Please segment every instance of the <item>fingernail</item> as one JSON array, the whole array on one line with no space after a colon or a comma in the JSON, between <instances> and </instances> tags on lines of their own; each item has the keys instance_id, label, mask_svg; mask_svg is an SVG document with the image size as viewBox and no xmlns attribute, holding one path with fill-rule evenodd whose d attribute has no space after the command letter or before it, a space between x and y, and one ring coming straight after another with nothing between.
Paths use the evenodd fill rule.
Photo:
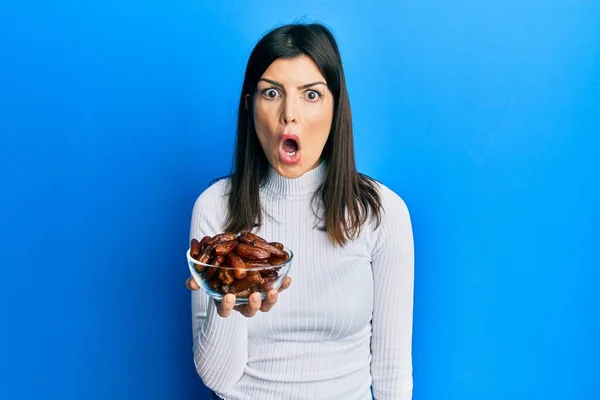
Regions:
<instances>
[{"instance_id":1,"label":"fingernail","mask_svg":"<svg viewBox=\"0 0 600 400\"><path fill-rule=\"evenodd\" d=\"M233 305L231 304L233 303L231 297L226 297L224 301L227 306Z\"/></svg>"}]
</instances>

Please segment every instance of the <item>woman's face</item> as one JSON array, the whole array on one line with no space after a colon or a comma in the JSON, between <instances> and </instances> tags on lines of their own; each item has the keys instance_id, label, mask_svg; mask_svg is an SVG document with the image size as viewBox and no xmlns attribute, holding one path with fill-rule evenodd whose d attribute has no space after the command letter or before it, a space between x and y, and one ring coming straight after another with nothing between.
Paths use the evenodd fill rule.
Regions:
<instances>
[{"instance_id":1,"label":"woman's face","mask_svg":"<svg viewBox=\"0 0 600 400\"><path fill-rule=\"evenodd\" d=\"M308 171L318 166L324 146L329 136L333 115L333 97L322 74L312 59L306 56L300 56L295 58L277 59L267 69L258 81L256 93L253 97L254 122L257 135L268 161L278 174L287 178L298 178Z\"/></svg>"}]
</instances>

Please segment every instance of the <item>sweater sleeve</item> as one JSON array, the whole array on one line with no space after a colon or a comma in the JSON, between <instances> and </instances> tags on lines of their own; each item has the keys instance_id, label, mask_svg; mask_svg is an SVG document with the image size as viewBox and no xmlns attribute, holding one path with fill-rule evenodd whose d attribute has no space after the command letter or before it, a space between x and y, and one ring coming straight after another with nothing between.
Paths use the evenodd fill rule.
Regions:
<instances>
[{"instance_id":1,"label":"sweater sleeve","mask_svg":"<svg viewBox=\"0 0 600 400\"><path fill-rule=\"evenodd\" d=\"M201 289L192 292L191 297L192 305L193 351L194 361L197 372L205 385L217 393L223 393L229 389L242 377L247 361L247 343L248 334L246 317L234 310L228 318L219 317L215 302ZM223 182L218 182L206 190L196 201L193 208L190 235L190 240L195 237L199 240L206 235L213 236L221 231L222 220L218 218L224 214Z\"/></svg>"},{"instance_id":2,"label":"sweater sleeve","mask_svg":"<svg viewBox=\"0 0 600 400\"><path fill-rule=\"evenodd\" d=\"M372 257L372 267L374 279L374 307L372 321L371 351L372 355L371 370L373 381L373 392L375 400L408 400L412 398L413 381L412 376L412 342L414 263L414 253L413 236L409 212L403 200L384 186L382 191L383 205L382 222L377 232Z\"/></svg>"}]
</instances>

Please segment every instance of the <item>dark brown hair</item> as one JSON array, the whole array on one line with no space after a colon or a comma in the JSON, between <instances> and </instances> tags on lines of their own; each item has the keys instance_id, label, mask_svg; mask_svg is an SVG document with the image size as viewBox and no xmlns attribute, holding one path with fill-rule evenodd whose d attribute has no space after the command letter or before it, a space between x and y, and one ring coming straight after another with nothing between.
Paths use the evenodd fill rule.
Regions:
<instances>
[{"instance_id":1,"label":"dark brown hair","mask_svg":"<svg viewBox=\"0 0 600 400\"><path fill-rule=\"evenodd\" d=\"M316 64L325 78L329 89L333 95L334 109L331 131L322 153L322 160L326 163L327 169L324 181L313 197L313 201L321 199L324 206L324 215L317 216L325 221L325 229L332 242L341 245L358 235L369 216L375 217L379 226L381 219L381 199L374 179L357 172L354 149L351 111L344 73L338 46L331 32L322 24L291 24L274 29L260 39L249 57L239 102L236 141L228 204L228 213L225 230L236 233L262 224L263 217L258 190L264 182L268 169L268 161L258 140L253 120L252 101L246 107L245 98L247 94L254 96L259 79L272 62L279 58L292 58L304 55L310 57Z\"/></svg>"}]
</instances>

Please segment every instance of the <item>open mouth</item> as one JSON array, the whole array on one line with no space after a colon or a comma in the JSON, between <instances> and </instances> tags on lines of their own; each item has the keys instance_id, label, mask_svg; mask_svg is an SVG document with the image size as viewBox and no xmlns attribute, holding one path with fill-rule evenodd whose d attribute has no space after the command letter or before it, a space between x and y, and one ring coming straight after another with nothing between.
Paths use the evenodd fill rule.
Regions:
<instances>
[{"instance_id":1,"label":"open mouth","mask_svg":"<svg viewBox=\"0 0 600 400\"><path fill-rule=\"evenodd\" d=\"M294 134L288 133L284 133L280 139L279 158L283 164L291 166L295 165L300 162L301 155L301 145L299 137Z\"/></svg>"},{"instance_id":2,"label":"open mouth","mask_svg":"<svg viewBox=\"0 0 600 400\"><path fill-rule=\"evenodd\" d=\"M286 138L283 143L282 148L288 155L293 156L294 156L299 149L299 147L297 141L293 139L289 138Z\"/></svg>"}]
</instances>

